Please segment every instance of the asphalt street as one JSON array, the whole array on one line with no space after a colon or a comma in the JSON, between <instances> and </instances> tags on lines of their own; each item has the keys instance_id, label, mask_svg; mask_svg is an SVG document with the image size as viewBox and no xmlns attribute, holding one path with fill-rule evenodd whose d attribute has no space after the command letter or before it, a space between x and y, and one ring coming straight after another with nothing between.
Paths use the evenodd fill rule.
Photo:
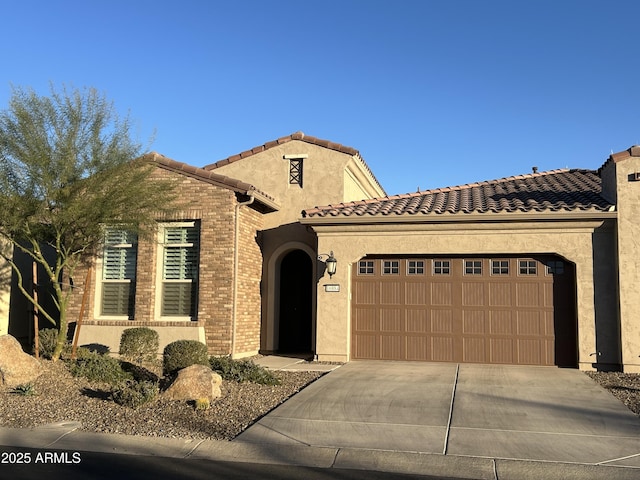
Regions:
<instances>
[{"instance_id":1,"label":"asphalt street","mask_svg":"<svg viewBox=\"0 0 640 480\"><path fill-rule=\"evenodd\" d=\"M124 454L109 454L101 453L0 447L0 474L1 479L22 480L43 480L73 479L92 480L137 479L172 480L184 478L199 480L236 480L259 479L290 480L388 480L392 479L405 480L444 480L457 478L437 476L394 473L334 468L330 469L324 468L283 465L273 465L258 463L244 463L184 458L171 458L152 456L136 456Z\"/></svg>"}]
</instances>

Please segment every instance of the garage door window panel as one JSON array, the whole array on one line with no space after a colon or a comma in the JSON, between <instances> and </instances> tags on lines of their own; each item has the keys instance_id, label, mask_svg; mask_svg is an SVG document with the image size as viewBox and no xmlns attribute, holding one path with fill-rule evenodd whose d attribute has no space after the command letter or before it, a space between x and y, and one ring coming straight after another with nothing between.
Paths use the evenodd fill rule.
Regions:
<instances>
[{"instance_id":1,"label":"garage door window panel","mask_svg":"<svg viewBox=\"0 0 640 480\"><path fill-rule=\"evenodd\" d=\"M433 260L433 275L450 275L451 269L451 260Z\"/></svg>"},{"instance_id":2,"label":"garage door window panel","mask_svg":"<svg viewBox=\"0 0 640 480\"><path fill-rule=\"evenodd\" d=\"M560 261L548 261L546 264L546 274L549 275L560 275L564 274L564 262Z\"/></svg>"},{"instance_id":3,"label":"garage door window panel","mask_svg":"<svg viewBox=\"0 0 640 480\"><path fill-rule=\"evenodd\" d=\"M503 275L509 275L509 260L491 260L491 274L496 276Z\"/></svg>"},{"instance_id":4,"label":"garage door window panel","mask_svg":"<svg viewBox=\"0 0 640 480\"><path fill-rule=\"evenodd\" d=\"M382 264L382 274L385 275L398 275L400 271L399 262L400 261L394 260L384 260Z\"/></svg>"},{"instance_id":5,"label":"garage door window panel","mask_svg":"<svg viewBox=\"0 0 640 480\"><path fill-rule=\"evenodd\" d=\"M537 275L537 262L534 260L519 260L519 275L524 276L532 276Z\"/></svg>"},{"instance_id":6,"label":"garage door window panel","mask_svg":"<svg viewBox=\"0 0 640 480\"><path fill-rule=\"evenodd\" d=\"M464 260L464 275L482 275L482 260Z\"/></svg>"},{"instance_id":7,"label":"garage door window panel","mask_svg":"<svg viewBox=\"0 0 640 480\"><path fill-rule=\"evenodd\" d=\"M372 260L364 260L359 262L358 267L358 275L374 275L375 273L374 266L375 262Z\"/></svg>"},{"instance_id":8,"label":"garage door window panel","mask_svg":"<svg viewBox=\"0 0 640 480\"><path fill-rule=\"evenodd\" d=\"M423 275L425 271L424 262L425 261L419 260L410 260L408 261L407 262L407 274L410 275Z\"/></svg>"}]
</instances>

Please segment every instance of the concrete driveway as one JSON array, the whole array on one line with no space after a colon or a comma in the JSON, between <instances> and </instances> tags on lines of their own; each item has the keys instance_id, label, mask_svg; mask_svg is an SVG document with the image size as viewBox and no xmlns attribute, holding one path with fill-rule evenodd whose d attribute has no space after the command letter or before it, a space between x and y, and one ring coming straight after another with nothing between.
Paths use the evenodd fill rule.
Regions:
<instances>
[{"instance_id":1,"label":"concrete driveway","mask_svg":"<svg viewBox=\"0 0 640 480\"><path fill-rule=\"evenodd\" d=\"M267 415L237 438L236 442L382 450L510 459L533 460L640 467L640 420L617 400L580 371L547 367L439 364L411 362L381 362L353 361L329 373Z\"/></svg>"}]
</instances>

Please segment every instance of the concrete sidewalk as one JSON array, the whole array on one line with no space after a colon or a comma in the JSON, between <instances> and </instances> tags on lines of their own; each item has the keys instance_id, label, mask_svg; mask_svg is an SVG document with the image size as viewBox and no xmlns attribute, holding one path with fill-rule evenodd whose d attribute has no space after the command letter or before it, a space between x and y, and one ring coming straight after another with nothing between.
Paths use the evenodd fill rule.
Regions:
<instances>
[{"instance_id":1,"label":"concrete sidewalk","mask_svg":"<svg viewBox=\"0 0 640 480\"><path fill-rule=\"evenodd\" d=\"M260 420L232 442L141 437L81 432L78 423L68 422L32 429L0 428L0 445L72 452L92 451L106 453L304 466L332 469L341 468L474 479L640 479L640 421L619 402L579 371L559 369L386 362L353 362L335 369ZM302 364L289 364L289 360L281 360L285 368L303 368Z\"/></svg>"},{"instance_id":2,"label":"concrete sidewalk","mask_svg":"<svg viewBox=\"0 0 640 480\"><path fill-rule=\"evenodd\" d=\"M254 362L270 370L294 371L307 371L328 372L340 367L340 364L334 364L320 363L308 361L304 357L288 356L270 355L268 356L258 357Z\"/></svg>"},{"instance_id":3,"label":"concrete sidewalk","mask_svg":"<svg viewBox=\"0 0 640 480\"><path fill-rule=\"evenodd\" d=\"M71 423L61 423L33 429L12 429L0 427L0 445L9 446L18 451L22 448L35 448L47 451L82 452L92 452L155 457L205 459L220 461L258 463L277 465L290 465L332 469L347 469L436 476L465 479L496 480L549 480L553 479L598 480L634 480L639 477L640 471L634 468L558 462L541 462L408 452L290 445L285 448L277 444L253 444L249 443L202 440L156 438L82 432L77 429L79 425Z\"/></svg>"}]
</instances>

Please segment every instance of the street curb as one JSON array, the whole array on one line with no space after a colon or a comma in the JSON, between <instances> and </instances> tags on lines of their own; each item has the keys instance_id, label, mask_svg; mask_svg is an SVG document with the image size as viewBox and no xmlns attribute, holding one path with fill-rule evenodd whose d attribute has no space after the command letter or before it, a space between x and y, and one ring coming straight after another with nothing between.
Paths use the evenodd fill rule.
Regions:
<instances>
[{"instance_id":1,"label":"street curb","mask_svg":"<svg viewBox=\"0 0 640 480\"><path fill-rule=\"evenodd\" d=\"M312 446L302 445L290 445L283 449L280 445L252 443L237 441L198 440L193 439L133 436L118 434L105 434L79 431L77 422L61 422L56 424L30 429L0 428L0 445L16 448L29 448L143 456L152 456L245 463L255 463L298 466L329 469L334 468L385 472L403 474L417 474L483 480L537 480L542 479L583 480L600 480L604 478L615 480L636 480L640 475L640 469L631 467L517 460L451 455Z\"/></svg>"}]
</instances>

